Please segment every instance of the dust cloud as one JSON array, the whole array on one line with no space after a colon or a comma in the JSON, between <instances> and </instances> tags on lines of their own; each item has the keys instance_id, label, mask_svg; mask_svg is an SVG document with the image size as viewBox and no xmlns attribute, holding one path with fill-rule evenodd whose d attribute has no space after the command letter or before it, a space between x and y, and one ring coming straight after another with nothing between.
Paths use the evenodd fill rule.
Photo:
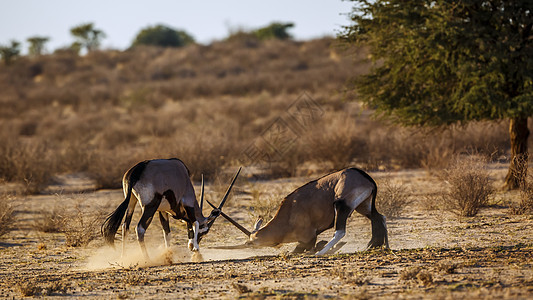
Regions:
<instances>
[{"instance_id":1,"label":"dust cloud","mask_svg":"<svg viewBox=\"0 0 533 300\"><path fill-rule=\"evenodd\" d=\"M151 246L147 244L147 251L149 256L149 260L146 259L142 253L139 246L133 244L126 247L125 255L122 258L121 247L112 248L108 246L104 246L95 250L93 254L88 257L84 270L98 270L110 268L127 268L144 267L168 265L184 262L189 262L195 260L199 260L198 255L191 257L190 251L176 247L172 247L167 249L163 246Z\"/></svg>"},{"instance_id":2,"label":"dust cloud","mask_svg":"<svg viewBox=\"0 0 533 300\"><path fill-rule=\"evenodd\" d=\"M107 246L103 246L97 249L91 250L93 253L87 258L86 263L82 268L82 270L92 271L113 268L132 268L171 265L181 263L244 259L256 256L279 254L278 252L268 248L258 249L243 249L233 250L211 248L207 247L201 248L199 252L190 252L187 248L174 245L168 249L163 245L151 245L147 243L147 251L149 256L149 260L145 259L141 251L139 246L135 244L127 245L124 257L121 257L121 246L119 245L115 248Z\"/></svg>"}]
</instances>

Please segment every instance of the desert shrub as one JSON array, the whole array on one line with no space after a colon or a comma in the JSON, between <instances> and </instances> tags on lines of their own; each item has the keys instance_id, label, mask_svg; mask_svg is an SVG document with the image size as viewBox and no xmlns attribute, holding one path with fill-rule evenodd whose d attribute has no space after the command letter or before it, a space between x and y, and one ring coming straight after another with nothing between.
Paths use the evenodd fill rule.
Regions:
<instances>
[{"instance_id":1,"label":"desert shrub","mask_svg":"<svg viewBox=\"0 0 533 300\"><path fill-rule=\"evenodd\" d=\"M400 273L399 279L405 281L413 280L417 278L416 277L422 270L423 269L419 266L415 266L411 267L407 267L401 270Z\"/></svg>"},{"instance_id":2,"label":"desert shrub","mask_svg":"<svg viewBox=\"0 0 533 300\"><path fill-rule=\"evenodd\" d=\"M442 199L445 206L459 216L469 217L474 216L478 213L480 209L488 204L489 198L493 193L494 189L487 170L484 164L487 161L478 156L469 156L465 157L457 157L449 168L444 171L443 178L446 182L448 186L447 191L443 194Z\"/></svg>"},{"instance_id":3,"label":"desert shrub","mask_svg":"<svg viewBox=\"0 0 533 300\"><path fill-rule=\"evenodd\" d=\"M526 174L521 174L519 177L521 178L519 188L519 194L520 202L511 204L509 212L516 215L528 213L533 213L533 175L530 173Z\"/></svg>"},{"instance_id":4,"label":"desert shrub","mask_svg":"<svg viewBox=\"0 0 533 300\"><path fill-rule=\"evenodd\" d=\"M433 277L431 273L425 270L423 270L419 272L416 277L419 283L425 286L430 285L432 282L433 284Z\"/></svg>"},{"instance_id":5,"label":"desert shrub","mask_svg":"<svg viewBox=\"0 0 533 300\"><path fill-rule=\"evenodd\" d=\"M396 218L401 216L407 205L408 205L412 202L410 198L411 191L405 184L401 183L394 182L389 178L385 178L378 181L378 190L376 203L377 209L380 213L384 214L388 218Z\"/></svg>"},{"instance_id":6,"label":"desert shrub","mask_svg":"<svg viewBox=\"0 0 533 300\"><path fill-rule=\"evenodd\" d=\"M258 29L252 32L258 39L262 40L275 38L278 39L290 39L291 35L286 31L290 28L294 27L294 23L284 23L274 22L269 25Z\"/></svg>"},{"instance_id":7,"label":"desert shrub","mask_svg":"<svg viewBox=\"0 0 533 300\"><path fill-rule=\"evenodd\" d=\"M9 65L19 56L20 52L20 44L19 42L15 40L11 40L11 45L0 45L0 55L5 65Z\"/></svg>"},{"instance_id":8,"label":"desert shrub","mask_svg":"<svg viewBox=\"0 0 533 300\"><path fill-rule=\"evenodd\" d=\"M38 282L31 280L19 281L15 286L23 297L48 296L59 294L65 294L69 288L69 286L63 283L58 281L46 284L42 284Z\"/></svg>"},{"instance_id":9,"label":"desert shrub","mask_svg":"<svg viewBox=\"0 0 533 300\"><path fill-rule=\"evenodd\" d=\"M150 26L141 30L137 35L134 40L132 47L143 45L147 45L165 47L181 47L194 42L194 38L184 31L174 29L164 25L157 25L155 26Z\"/></svg>"},{"instance_id":10,"label":"desert shrub","mask_svg":"<svg viewBox=\"0 0 533 300\"><path fill-rule=\"evenodd\" d=\"M8 233L13 230L14 227L13 224L15 220L15 214L14 209L10 203L13 197L6 194L0 194L0 237L1 238Z\"/></svg>"},{"instance_id":11,"label":"desert shrub","mask_svg":"<svg viewBox=\"0 0 533 300\"><path fill-rule=\"evenodd\" d=\"M36 230L47 233L60 233L63 229L63 222L65 221L63 216L64 212L64 208L56 208L51 211L43 211L40 215L38 219L36 219L33 226Z\"/></svg>"},{"instance_id":12,"label":"desert shrub","mask_svg":"<svg viewBox=\"0 0 533 300\"><path fill-rule=\"evenodd\" d=\"M17 138L17 136L12 134L5 133L2 139L4 142L0 144L0 179L13 182L24 183L26 193L34 193L39 191L49 182L56 171L57 166L51 150L50 144L40 139L31 139L25 140Z\"/></svg>"},{"instance_id":13,"label":"desert shrub","mask_svg":"<svg viewBox=\"0 0 533 300\"><path fill-rule=\"evenodd\" d=\"M51 212L45 213L42 219L35 224L37 229L47 232L59 232L65 234L65 244L69 247L80 247L85 246L90 242L99 236L100 230L100 226L107 215L102 208L96 207L84 207L81 203L81 196L77 195L58 195L58 197L64 197L69 199L63 199L62 202L67 202L72 203L73 207L62 206L55 209Z\"/></svg>"},{"instance_id":14,"label":"desert shrub","mask_svg":"<svg viewBox=\"0 0 533 300\"><path fill-rule=\"evenodd\" d=\"M429 285L434 282L433 281L433 277L431 273L427 270L426 270L419 266L415 266L411 267L407 267L401 270L399 279L403 281L412 281L416 280L420 284L425 285Z\"/></svg>"},{"instance_id":15,"label":"desert shrub","mask_svg":"<svg viewBox=\"0 0 533 300\"><path fill-rule=\"evenodd\" d=\"M435 267L436 270L443 273L449 274L453 274L457 272L457 268L460 266L458 264L450 261L440 261Z\"/></svg>"},{"instance_id":16,"label":"desert shrub","mask_svg":"<svg viewBox=\"0 0 533 300\"><path fill-rule=\"evenodd\" d=\"M26 297L31 297L37 295L42 291L43 287L37 285L33 282L29 281L24 281L16 283L16 287L21 295L21 296Z\"/></svg>"},{"instance_id":17,"label":"desert shrub","mask_svg":"<svg viewBox=\"0 0 533 300\"><path fill-rule=\"evenodd\" d=\"M65 235L65 245L71 247L78 247L85 246L90 242L99 236L99 229L105 215L96 213L84 212L78 206L75 211L61 216L63 225L61 232Z\"/></svg>"}]
</instances>

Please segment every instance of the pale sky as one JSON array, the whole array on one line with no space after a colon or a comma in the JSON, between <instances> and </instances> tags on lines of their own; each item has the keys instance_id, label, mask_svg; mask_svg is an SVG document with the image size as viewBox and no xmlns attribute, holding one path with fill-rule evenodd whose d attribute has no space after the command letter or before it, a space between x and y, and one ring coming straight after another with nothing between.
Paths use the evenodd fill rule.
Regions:
<instances>
[{"instance_id":1,"label":"pale sky","mask_svg":"<svg viewBox=\"0 0 533 300\"><path fill-rule=\"evenodd\" d=\"M24 54L27 50L26 39L34 35L50 37L46 50L51 51L71 44L74 40L70 35L70 28L84 23L93 22L96 28L104 31L107 36L102 43L102 48L124 49L128 47L138 32L145 27L160 24L187 31L200 43L206 43L226 37L231 28L253 29L267 25L273 21L294 22L296 26L289 30L297 40L310 39L327 35L334 36L345 25L350 24L346 14L351 11L352 2L337 0L268 0L258 1L254 0L184 1L158 0L145 1L133 0L98 0L86 1L64 0L16 0L12 1L3 1L0 11L0 44L5 45L14 39L22 43Z\"/></svg>"}]
</instances>

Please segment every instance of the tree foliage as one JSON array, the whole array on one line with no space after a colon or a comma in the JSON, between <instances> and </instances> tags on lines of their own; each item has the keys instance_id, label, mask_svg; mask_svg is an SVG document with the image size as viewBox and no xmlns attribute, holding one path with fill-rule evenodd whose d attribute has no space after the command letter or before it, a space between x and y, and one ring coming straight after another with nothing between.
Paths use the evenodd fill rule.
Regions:
<instances>
[{"instance_id":1,"label":"tree foliage","mask_svg":"<svg viewBox=\"0 0 533 300\"><path fill-rule=\"evenodd\" d=\"M266 26L253 31L253 35L261 40L272 39L279 39L283 40L292 38L292 36L287 32L290 28L294 27L294 23L286 23L274 22Z\"/></svg>"},{"instance_id":2,"label":"tree foliage","mask_svg":"<svg viewBox=\"0 0 533 300\"><path fill-rule=\"evenodd\" d=\"M138 33L131 47L142 45L147 45L165 47L179 47L184 46L188 44L194 43L194 38L190 35L184 31L171 28L164 25L156 25L156 26L144 28Z\"/></svg>"},{"instance_id":3,"label":"tree foliage","mask_svg":"<svg viewBox=\"0 0 533 300\"><path fill-rule=\"evenodd\" d=\"M251 30L247 30L243 28L239 28L232 30L226 40L233 41L243 41L251 45L255 45L259 40L278 39L283 40L292 39L292 35L287 31L291 28L294 27L294 23L288 23L274 22L268 25L257 29Z\"/></svg>"},{"instance_id":4,"label":"tree foliage","mask_svg":"<svg viewBox=\"0 0 533 300\"><path fill-rule=\"evenodd\" d=\"M13 61L15 59L20 55L20 43L15 40L10 41L11 45L0 45L0 55L5 64L6 65L10 65Z\"/></svg>"},{"instance_id":5,"label":"tree foliage","mask_svg":"<svg viewBox=\"0 0 533 300\"><path fill-rule=\"evenodd\" d=\"M520 123L517 144L510 146L519 152L512 155L527 155L527 118L533 114L533 2L529 0L454 1L450 0L370 1L356 0L351 16L354 25L345 28L340 37L349 43L363 44L369 47L375 65L370 73L355 80L355 86L361 99L376 110L381 115L402 124L437 126L479 120L511 119L511 141L515 125Z\"/></svg>"},{"instance_id":6,"label":"tree foliage","mask_svg":"<svg viewBox=\"0 0 533 300\"><path fill-rule=\"evenodd\" d=\"M96 50L100 47L101 41L107 35L101 30L95 28L93 23L87 23L71 28L70 33L76 40L72 45L72 49L78 50L84 47L88 52Z\"/></svg>"},{"instance_id":7,"label":"tree foliage","mask_svg":"<svg viewBox=\"0 0 533 300\"><path fill-rule=\"evenodd\" d=\"M416 0L412 1L359 1L351 16L355 24L347 28L342 37L351 42L359 42L369 46L376 65L371 74L362 77L355 83L363 100L383 113L404 124L413 125L439 125L472 120L526 117L533 114L533 40L532 32L533 20L533 1L437 1Z\"/></svg>"},{"instance_id":8,"label":"tree foliage","mask_svg":"<svg viewBox=\"0 0 533 300\"><path fill-rule=\"evenodd\" d=\"M27 40L30 44L28 48L28 51L29 55L36 56L42 55L45 50L45 44L49 41L49 37L34 36L27 39Z\"/></svg>"}]
</instances>

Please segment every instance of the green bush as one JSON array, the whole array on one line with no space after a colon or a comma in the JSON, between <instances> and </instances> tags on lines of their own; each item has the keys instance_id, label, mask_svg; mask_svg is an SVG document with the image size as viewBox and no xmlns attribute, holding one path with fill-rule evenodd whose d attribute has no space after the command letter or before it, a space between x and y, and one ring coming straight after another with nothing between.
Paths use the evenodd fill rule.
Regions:
<instances>
[{"instance_id":1,"label":"green bush","mask_svg":"<svg viewBox=\"0 0 533 300\"><path fill-rule=\"evenodd\" d=\"M184 31L171 28L164 25L156 25L141 30L136 37L132 45L132 47L143 45L166 47L181 47L190 44L194 43L194 38L190 35Z\"/></svg>"},{"instance_id":2,"label":"green bush","mask_svg":"<svg viewBox=\"0 0 533 300\"><path fill-rule=\"evenodd\" d=\"M257 38L261 40L272 39L279 39L283 40L287 39L291 39L293 37L286 31L290 28L294 27L294 23L286 23L274 22L269 25L265 27L253 31L253 33Z\"/></svg>"}]
</instances>

